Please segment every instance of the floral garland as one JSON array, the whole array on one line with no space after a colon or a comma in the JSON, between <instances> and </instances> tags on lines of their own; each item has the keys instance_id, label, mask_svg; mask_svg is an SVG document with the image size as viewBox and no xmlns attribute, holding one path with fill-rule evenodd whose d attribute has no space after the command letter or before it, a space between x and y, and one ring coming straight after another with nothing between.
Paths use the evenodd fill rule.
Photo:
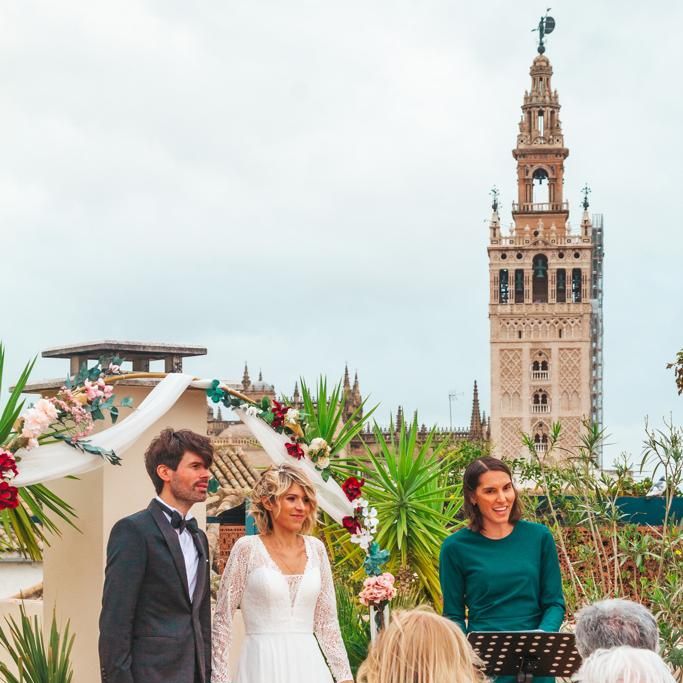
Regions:
<instances>
[{"instance_id":1,"label":"floral garland","mask_svg":"<svg viewBox=\"0 0 683 683\"><path fill-rule=\"evenodd\" d=\"M18 474L17 463L21 462L21 456L16 453L21 449L28 451L42 444L61 441L84 452L99 455L115 465L120 464L120 458L112 451L94 446L85 438L93 432L95 421L105 419L105 413L109 413L112 424L118 419L120 407L132 408L132 399L124 398L116 405L113 387L106 383L107 376L120 374L120 359L114 358L104 369L102 360L92 368L82 368L74 378L67 378L64 385L53 398L41 398L16 420L4 444L0 444L0 510L18 508L20 501L19 489L10 483Z\"/></svg>"},{"instance_id":2,"label":"floral garland","mask_svg":"<svg viewBox=\"0 0 683 683\"><path fill-rule=\"evenodd\" d=\"M323 480L327 481L333 474L331 466L332 455L338 450L337 445L319 437L307 439L307 416L303 411L281 402L264 397L258 402L253 402L245 396L222 386L219 380L213 380L205 394L215 403L222 403L225 407L244 409L248 415L260 418L276 431L289 437L285 445L288 454L297 460L308 459L320 473ZM353 504L354 514L343 518L342 525L349 532L351 541L365 551L363 567L367 576L358 598L364 605L382 608L395 596L394 577L389 573L382 573L381 568L389 559L389 552L381 549L374 539L377 532L378 520L377 510L362 496L363 479L350 476L341 483L341 487L349 501Z\"/></svg>"}]
</instances>

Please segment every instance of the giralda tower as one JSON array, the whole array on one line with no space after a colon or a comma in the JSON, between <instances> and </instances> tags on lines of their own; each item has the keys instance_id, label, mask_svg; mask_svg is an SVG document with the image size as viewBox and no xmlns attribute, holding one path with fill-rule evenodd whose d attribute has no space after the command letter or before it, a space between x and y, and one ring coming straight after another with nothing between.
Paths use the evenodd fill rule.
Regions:
<instances>
[{"instance_id":1,"label":"giralda tower","mask_svg":"<svg viewBox=\"0 0 683 683\"><path fill-rule=\"evenodd\" d=\"M562 447L573 448L578 444L584 419L602 424L602 215L588 215L588 188L584 188L583 210L578 230L571 231L569 205L563 194L564 164L569 154L563 136L557 90L552 90L552 68L542 43L530 69L531 89L524 94L517 144L513 152L517 165L518 198L512 205L512 223L509 234L502 233L495 190L489 230L491 389L491 437L495 455L502 457L517 457L525 453L520 438L522 430L533 437L538 454L547 452L551 423L558 421L562 424Z\"/></svg>"}]
</instances>

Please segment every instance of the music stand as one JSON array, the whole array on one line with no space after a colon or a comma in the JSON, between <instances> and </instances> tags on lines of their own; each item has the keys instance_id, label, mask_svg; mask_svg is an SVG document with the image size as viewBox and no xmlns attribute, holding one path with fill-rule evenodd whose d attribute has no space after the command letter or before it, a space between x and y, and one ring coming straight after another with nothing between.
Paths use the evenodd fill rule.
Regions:
<instances>
[{"instance_id":1,"label":"music stand","mask_svg":"<svg viewBox=\"0 0 683 683\"><path fill-rule=\"evenodd\" d=\"M491 676L515 676L518 683L532 683L535 677L568 677L577 671L581 664L581 658L575 647L574 633L527 631L497 632L483 632L471 632L468 636L468 640L486 666L486 675Z\"/></svg>"}]
</instances>

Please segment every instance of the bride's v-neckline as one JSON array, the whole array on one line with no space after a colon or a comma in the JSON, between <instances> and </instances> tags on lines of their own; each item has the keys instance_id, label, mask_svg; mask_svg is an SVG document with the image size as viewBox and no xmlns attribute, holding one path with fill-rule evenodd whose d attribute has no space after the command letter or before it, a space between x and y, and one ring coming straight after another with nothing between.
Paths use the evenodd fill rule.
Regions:
<instances>
[{"instance_id":1,"label":"bride's v-neckline","mask_svg":"<svg viewBox=\"0 0 683 683\"><path fill-rule=\"evenodd\" d=\"M268 549L260 534L256 536L267 559L276 571L286 579L289 577L300 577L304 575L308 569L310 562L310 557L308 545L306 538L302 535L302 539L304 543L304 550L306 558L306 561L302 572L298 573L286 573L275 560Z\"/></svg>"}]
</instances>

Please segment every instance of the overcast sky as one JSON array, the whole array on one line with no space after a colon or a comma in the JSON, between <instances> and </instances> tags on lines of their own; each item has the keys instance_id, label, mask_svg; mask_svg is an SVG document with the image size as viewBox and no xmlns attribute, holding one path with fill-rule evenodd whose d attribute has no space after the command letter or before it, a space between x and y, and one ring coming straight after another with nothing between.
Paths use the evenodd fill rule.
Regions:
<instances>
[{"instance_id":1,"label":"overcast sky","mask_svg":"<svg viewBox=\"0 0 683 683\"><path fill-rule=\"evenodd\" d=\"M0 336L9 351L8 381L26 360L49 346L106 338L206 344L209 356L187 362L186 369L202 376L241 377L243 363L289 394L298 375L340 377L345 363L360 375L361 389L382 403L381 421L400 404L429 424L449 425L449 392L462 392L453 406L456 425L468 423L472 383L477 378L487 413L489 398L487 228L492 184L499 186L504 226L516 191L514 148L521 103L535 51L533 28L546 6L537 2L422 0L320 2L144 0L35 2L24 0L0 4L0 243L3 310ZM655 7L636 0L592 3L552 2L557 29L547 41L568 149L564 189L578 227L581 186L592 185L591 210L605 216L605 420L614 444L608 452L640 454L644 416L656 423L671 412L681 422L682 406L666 363L683 344L683 298L680 212L683 104L681 88L683 5L677 0L660 0ZM40 360L34 378L64 374L66 361Z\"/></svg>"}]
</instances>

